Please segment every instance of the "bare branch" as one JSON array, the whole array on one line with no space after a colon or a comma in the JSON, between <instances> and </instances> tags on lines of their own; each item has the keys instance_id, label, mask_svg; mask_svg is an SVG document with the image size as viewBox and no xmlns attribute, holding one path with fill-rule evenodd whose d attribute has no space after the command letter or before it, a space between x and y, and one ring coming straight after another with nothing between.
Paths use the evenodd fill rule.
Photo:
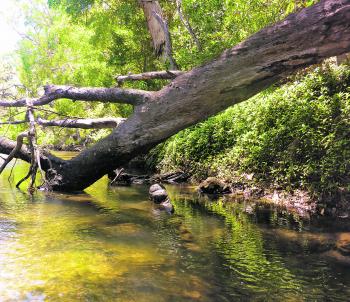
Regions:
<instances>
[{"instance_id":1,"label":"bare branch","mask_svg":"<svg viewBox=\"0 0 350 302\"><path fill-rule=\"evenodd\" d=\"M24 137L28 137L28 132L23 132L17 136L17 142L15 146L8 156L4 161L0 168L0 174L1 174L8 164L16 155L21 149L23 144L23 141Z\"/></svg>"},{"instance_id":2,"label":"bare branch","mask_svg":"<svg viewBox=\"0 0 350 302\"><path fill-rule=\"evenodd\" d=\"M200 42L191 25L189 22L188 18L183 14L182 7L182 0L176 0L177 9L179 17L185 27L191 36L195 43L198 50L201 51L202 51L202 47Z\"/></svg>"},{"instance_id":3,"label":"bare branch","mask_svg":"<svg viewBox=\"0 0 350 302\"><path fill-rule=\"evenodd\" d=\"M25 177L17 183L16 187L19 187L22 182L25 181L31 174L31 180L29 188L30 192L33 192L35 189L35 185L36 175L38 168L38 163L37 159L38 157L37 150L36 137L36 133L35 120L34 111L32 107L33 105L33 101L29 99L26 101L27 109L27 117L29 124L28 141L29 139L29 148L31 152L31 162L29 171L26 177ZM40 159L40 154L39 156L39 161Z\"/></svg>"},{"instance_id":4,"label":"bare branch","mask_svg":"<svg viewBox=\"0 0 350 302\"><path fill-rule=\"evenodd\" d=\"M88 119L72 118L68 118L60 120L49 120L41 119L39 116L36 121L38 125L46 127L51 126L55 126L65 128L70 128L91 129L95 129L116 128L127 119L123 118L104 118ZM29 122L25 120L20 120L18 121L12 121L0 122L0 125L15 125L27 123Z\"/></svg>"},{"instance_id":5,"label":"bare branch","mask_svg":"<svg viewBox=\"0 0 350 302\"><path fill-rule=\"evenodd\" d=\"M42 126L56 126L66 128L71 128L92 129L115 128L127 119L121 118L107 118L85 119L71 119L55 120L49 121L51 120L44 120L38 117L37 122L37 123Z\"/></svg>"},{"instance_id":6,"label":"bare branch","mask_svg":"<svg viewBox=\"0 0 350 302\"><path fill-rule=\"evenodd\" d=\"M166 70L164 71L159 71L147 72L139 74L118 75L115 78L120 86L124 81L139 81L143 80L162 79L174 79L179 76L185 73L184 71L172 70Z\"/></svg>"},{"instance_id":7,"label":"bare branch","mask_svg":"<svg viewBox=\"0 0 350 302\"><path fill-rule=\"evenodd\" d=\"M16 125L26 123L28 122L24 120L20 120L18 121L10 121L0 122L0 125Z\"/></svg>"},{"instance_id":8,"label":"bare branch","mask_svg":"<svg viewBox=\"0 0 350 302\"><path fill-rule=\"evenodd\" d=\"M13 149L15 149L17 144L16 142L4 137L0 137L0 153L5 154L9 154L11 153ZM22 145L20 149L16 152L15 157L23 160L27 162L30 162L31 156L30 157L30 152L26 146L24 145Z\"/></svg>"},{"instance_id":9,"label":"bare branch","mask_svg":"<svg viewBox=\"0 0 350 302\"><path fill-rule=\"evenodd\" d=\"M49 169L54 165L63 165L66 161L51 154L47 153L41 152L40 157L40 163L44 171ZM16 141L13 141L5 137L0 136L0 153L3 154L10 154L15 147L16 147L17 143ZM31 162L31 153L29 149L28 150L28 146L23 144L14 157L22 160L29 163Z\"/></svg>"},{"instance_id":10,"label":"bare branch","mask_svg":"<svg viewBox=\"0 0 350 302\"><path fill-rule=\"evenodd\" d=\"M40 106L48 104L55 100L64 98L73 100L74 101L95 101L113 103L122 103L134 105L138 105L147 101L152 97L153 92L133 89L109 88L103 88L83 87L81 88L69 86L46 85L45 88L45 92L43 96L37 99L31 99L25 98L15 101L8 101L0 100L0 107L25 107L28 101L32 102L33 106Z\"/></svg>"}]
</instances>

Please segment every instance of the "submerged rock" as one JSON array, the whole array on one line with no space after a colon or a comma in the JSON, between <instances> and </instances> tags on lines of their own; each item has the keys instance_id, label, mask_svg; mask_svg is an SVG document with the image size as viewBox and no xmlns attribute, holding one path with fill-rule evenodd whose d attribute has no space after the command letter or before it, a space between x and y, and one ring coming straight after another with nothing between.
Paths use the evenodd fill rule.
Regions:
<instances>
[{"instance_id":1,"label":"submerged rock","mask_svg":"<svg viewBox=\"0 0 350 302\"><path fill-rule=\"evenodd\" d=\"M218 179L214 177L209 177L199 185L199 192L206 194L213 194L217 195L222 194L228 194L232 192L231 188L223 182Z\"/></svg>"}]
</instances>

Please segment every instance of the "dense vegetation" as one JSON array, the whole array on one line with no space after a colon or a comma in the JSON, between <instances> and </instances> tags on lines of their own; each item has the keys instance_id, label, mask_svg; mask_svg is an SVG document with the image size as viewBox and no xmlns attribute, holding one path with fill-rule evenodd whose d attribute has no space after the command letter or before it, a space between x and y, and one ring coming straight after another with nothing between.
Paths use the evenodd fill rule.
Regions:
<instances>
[{"instance_id":1,"label":"dense vegetation","mask_svg":"<svg viewBox=\"0 0 350 302\"><path fill-rule=\"evenodd\" d=\"M258 95L246 102L233 107L201 124L183 131L155 149L149 157L150 164L157 165L161 171L183 170L199 180L209 176L218 176L229 181L233 179L238 180L243 173L253 173L257 183L268 183L289 189L302 188L317 193L334 191L341 187L349 187L350 157L350 142L349 138L350 120L350 68L345 65L338 67L334 65L326 64L308 73L296 76L289 83Z\"/></svg>"}]
</instances>

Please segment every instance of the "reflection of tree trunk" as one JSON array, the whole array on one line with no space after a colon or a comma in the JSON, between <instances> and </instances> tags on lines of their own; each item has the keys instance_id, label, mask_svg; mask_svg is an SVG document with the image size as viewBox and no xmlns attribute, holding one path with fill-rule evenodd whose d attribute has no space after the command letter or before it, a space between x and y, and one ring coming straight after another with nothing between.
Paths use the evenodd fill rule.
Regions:
<instances>
[{"instance_id":1,"label":"reflection of tree trunk","mask_svg":"<svg viewBox=\"0 0 350 302\"><path fill-rule=\"evenodd\" d=\"M138 0L144 12L147 21L147 25L153 42L153 46L156 56L159 57L164 56L166 60L168 60L171 69L178 69L172 53L172 48L171 39L169 31L168 24L163 15L162 9L158 1L152 0Z\"/></svg>"},{"instance_id":2,"label":"reflection of tree trunk","mask_svg":"<svg viewBox=\"0 0 350 302\"><path fill-rule=\"evenodd\" d=\"M262 30L238 45L225 51L220 57L207 64L196 68L174 79L172 83L157 92L134 90L125 90L118 88L76 88L64 86L48 86L44 97L34 102L34 105L45 104L59 98L90 101L96 100L109 101L123 101L134 105L134 113L108 136L70 160L62 160L50 155L41 156L41 164L55 190L82 190L112 170L126 164L132 158L147 151L179 131L203 120L231 106L247 99L299 69L320 62L326 58L343 54L350 51L350 28L347 23L350 18L350 7L349 0L321 0L318 4L291 15L281 22ZM14 142L0 137L0 153L9 154L15 146ZM29 161L30 155L23 146L16 156ZM12 106L7 102L0 102L0 106ZM21 105L24 101L18 101L15 105Z\"/></svg>"}]
</instances>

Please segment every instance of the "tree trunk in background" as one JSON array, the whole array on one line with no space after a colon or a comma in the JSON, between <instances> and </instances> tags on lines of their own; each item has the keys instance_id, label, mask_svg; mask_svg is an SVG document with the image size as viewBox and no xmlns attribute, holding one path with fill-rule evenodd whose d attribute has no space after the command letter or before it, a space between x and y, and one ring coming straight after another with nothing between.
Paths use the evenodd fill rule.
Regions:
<instances>
[{"instance_id":1,"label":"tree trunk in background","mask_svg":"<svg viewBox=\"0 0 350 302\"><path fill-rule=\"evenodd\" d=\"M163 15L162 9L158 1L152 0L139 0L139 4L140 4L144 12L145 17L147 22L148 29L152 39L153 43L154 52L157 57L164 57L165 61L168 61L170 69L177 70L178 68L173 56L171 39L168 24Z\"/></svg>"},{"instance_id":2,"label":"tree trunk in background","mask_svg":"<svg viewBox=\"0 0 350 302\"><path fill-rule=\"evenodd\" d=\"M139 99L135 104L134 114L117 128L108 136L70 160L59 160L53 158L52 169L47 169L47 177L53 180L53 189L71 191L84 189L110 171L123 165L137 155L144 153L179 131L206 119L237 103L244 101L301 68L321 62L326 58L350 52L350 0L321 0L319 3L289 16L284 20L262 30L236 46L227 50L218 58L209 63L194 69L174 79L172 83L157 92L146 92L143 99L140 91L132 91L122 97L137 95ZM60 93L65 97L70 93L81 98L87 89L81 89L77 92L61 89ZM94 96L98 95L94 90ZM25 153L21 155L25 158Z\"/></svg>"},{"instance_id":3,"label":"tree trunk in background","mask_svg":"<svg viewBox=\"0 0 350 302\"><path fill-rule=\"evenodd\" d=\"M157 20L154 14L157 14L162 17L163 15L162 10L160 6L158 1L146 0L138 0L144 12L145 17L147 22L148 29L151 36L153 42L153 46L155 53L158 57L162 55L164 51L166 40L165 34L162 27Z\"/></svg>"}]
</instances>

